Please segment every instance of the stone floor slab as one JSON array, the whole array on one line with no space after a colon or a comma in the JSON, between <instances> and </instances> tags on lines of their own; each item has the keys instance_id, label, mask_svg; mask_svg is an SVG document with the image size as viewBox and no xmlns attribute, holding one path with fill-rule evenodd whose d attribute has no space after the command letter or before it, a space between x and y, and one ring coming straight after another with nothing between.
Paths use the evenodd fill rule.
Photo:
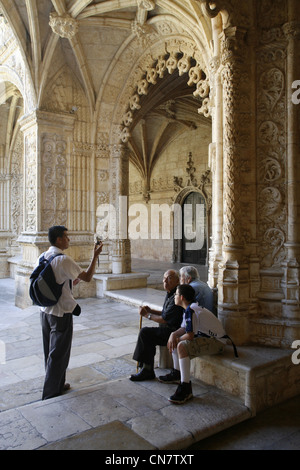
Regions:
<instances>
[{"instance_id":1,"label":"stone floor slab","mask_svg":"<svg viewBox=\"0 0 300 470\"><path fill-rule=\"evenodd\" d=\"M3 412L0 414L1 418L0 423L0 450L32 450L46 444L47 440L43 438L35 427L22 415L20 411L16 409Z\"/></svg>"},{"instance_id":2,"label":"stone floor slab","mask_svg":"<svg viewBox=\"0 0 300 470\"><path fill-rule=\"evenodd\" d=\"M107 424L84 432L58 442L41 447L40 450L115 450L116 448L120 451L127 450L151 450L155 448L120 421L114 421Z\"/></svg>"},{"instance_id":3,"label":"stone floor slab","mask_svg":"<svg viewBox=\"0 0 300 470\"><path fill-rule=\"evenodd\" d=\"M63 402L53 399L18 408L24 418L37 430L42 438L47 442L51 442L56 441L71 435L79 433L91 428L91 425L90 425L75 413L67 408Z\"/></svg>"}]
</instances>

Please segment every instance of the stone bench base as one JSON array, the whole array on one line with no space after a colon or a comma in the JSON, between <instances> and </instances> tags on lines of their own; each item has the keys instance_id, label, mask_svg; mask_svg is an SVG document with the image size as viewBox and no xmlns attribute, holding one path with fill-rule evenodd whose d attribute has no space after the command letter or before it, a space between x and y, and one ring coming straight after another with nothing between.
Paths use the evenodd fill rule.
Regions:
<instances>
[{"instance_id":1,"label":"stone bench base","mask_svg":"<svg viewBox=\"0 0 300 470\"><path fill-rule=\"evenodd\" d=\"M96 297L105 297L105 292L115 290L127 289L138 288L142 288L147 286L147 279L150 275L147 273L126 273L122 274L95 274L93 277L96 283Z\"/></svg>"}]
</instances>

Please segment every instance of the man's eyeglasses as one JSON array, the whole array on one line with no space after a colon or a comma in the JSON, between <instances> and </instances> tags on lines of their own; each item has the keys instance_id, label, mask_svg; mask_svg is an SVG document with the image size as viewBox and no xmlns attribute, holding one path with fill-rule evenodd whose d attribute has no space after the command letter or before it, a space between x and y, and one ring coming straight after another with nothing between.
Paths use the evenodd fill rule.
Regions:
<instances>
[{"instance_id":1,"label":"man's eyeglasses","mask_svg":"<svg viewBox=\"0 0 300 470\"><path fill-rule=\"evenodd\" d=\"M175 276L174 275L170 275L168 276L163 278L163 281L166 281L167 279L171 279Z\"/></svg>"}]
</instances>

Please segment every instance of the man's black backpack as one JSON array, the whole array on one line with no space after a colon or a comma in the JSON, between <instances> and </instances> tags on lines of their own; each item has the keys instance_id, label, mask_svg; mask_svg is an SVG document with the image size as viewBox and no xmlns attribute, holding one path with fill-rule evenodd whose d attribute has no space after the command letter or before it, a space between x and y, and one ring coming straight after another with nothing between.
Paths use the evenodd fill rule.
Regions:
<instances>
[{"instance_id":1,"label":"man's black backpack","mask_svg":"<svg viewBox=\"0 0 300 470\"><path fill-rule=\"evenodd\" d=\"M58 301L62 293L63 283L59 284L56 282L52 267L51 266L51 261L57 256L63 255L61 253L51 257L49 260L45 259L43 255L40 259L39 265L35 268L30 277L30 283L29 294L34 304L40 306L46 307L55 305Z\"/></svg>"}]
</instances>

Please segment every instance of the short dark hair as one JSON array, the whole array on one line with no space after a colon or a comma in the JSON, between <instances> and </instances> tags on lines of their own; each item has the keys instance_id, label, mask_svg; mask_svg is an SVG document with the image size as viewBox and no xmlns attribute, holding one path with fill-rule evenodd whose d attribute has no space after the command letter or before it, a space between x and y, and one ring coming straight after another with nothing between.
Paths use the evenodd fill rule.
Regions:
<instances>
[{"instance_id":1,"label":"short dark hair","mask_svg":"<svg viewBox=\"0 0 300 470\"><path fill-rule=\"evenodd\" d=\"M182 295L188 302L193 301L195 297L195 291L193 287L191 285L187 284L182 284L177 286L177 291L180 296Z\"/></svg>"},{"instance_id":2,"label":"short dark hair","mask_svg":"<svg viewBox=\"0 0 300 470\"><path fill-rule=\"evenodd\" d=\"M65 226L61 225L57 225L59 226L52 226L48 231L48 239L51 245L55 245L57 238L59 238L63 237L65 231L69 231L68 230Z\"/></svg>"}]
</instances>

